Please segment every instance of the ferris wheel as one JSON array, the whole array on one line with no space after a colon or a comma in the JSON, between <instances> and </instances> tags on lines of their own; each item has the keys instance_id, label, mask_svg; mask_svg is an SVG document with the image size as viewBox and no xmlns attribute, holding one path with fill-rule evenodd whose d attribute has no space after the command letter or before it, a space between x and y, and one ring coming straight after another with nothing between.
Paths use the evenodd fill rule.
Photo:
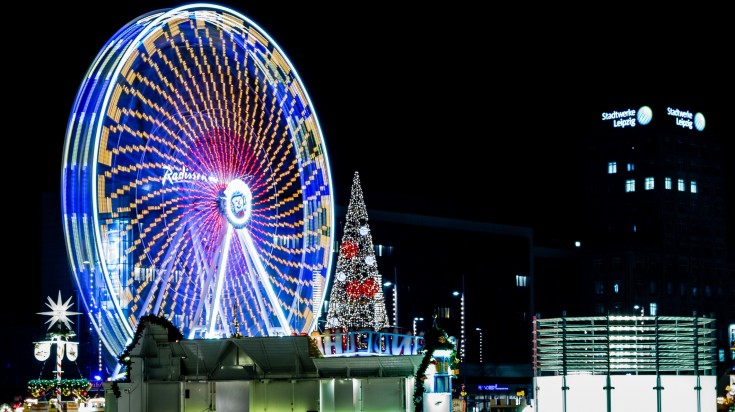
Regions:
<instances>
[{"instance_id":1,"label":"ferris wheel","mask_svg":"<svg viewBox=\"0 0 735 412\"><path fill-rule=\"evenodd\" d=\"M133 336L141 316L155 315L167 318L188 338L211 338L235 336L276 336L309 332L315 328L329 282L334 238L334 199L327 153L314 107L293 65L269 35L246 17L226 7L208 4L195 4L148 13L127 24L110 39L96 57L80 86L68 124L63 159L62 192L63 224L69 262L87 313L109 353L120 355Z\"/></svg>"}]
</instances>

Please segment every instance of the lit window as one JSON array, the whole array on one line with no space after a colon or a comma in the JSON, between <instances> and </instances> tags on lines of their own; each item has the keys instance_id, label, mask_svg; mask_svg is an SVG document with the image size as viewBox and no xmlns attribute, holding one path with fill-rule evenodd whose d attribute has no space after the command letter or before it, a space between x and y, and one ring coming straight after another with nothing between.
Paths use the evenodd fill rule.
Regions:
<instances>
[{"instance_id":1,"label":"lit window","mask_svg":"<svg viewBox=\"0 0 735 412\"><path fill-rule=\"evenodd\" d=\"M650 190L654 189L654 178L652 177L646 177L645 180L644 189L646 190Z\"/></svg>"},{"instance_id":2,"label":"lit window","mask_svg":"<svg viewBox=\"0 0 735 412\"><path fill-rule=\"evenodd\" d=\"M393 254L393 246L389 246L377 244L378 245L374 245L374 251L376 256L392 256Z\"/></svg>"},{"instance_id":3,"label":"lit window","mask_svg":"<svg viewBox=\"0 0 735 412\"><path fill-rule=\"evenodd\" d=\"M613 289L616 294L620 292L620 288L619 283L615 283Z\"/></svg>"},{"instance_id":4,"label":"lit window","mask_svg":"<svg viewBox=\"0 0 735 412\"><path fill-rule=\"evenodd\" d=\"M652 316L657 316L657 303L653 303L653 302L649 304L649 315Z\"/></svg>"},{"instance_id":5,"label":"lit window","mask_svg":"<svg viewBox=\"0 0 735 412\"><path fill-rule=\"evenodd\" d=\"M526 287L527 285L527 276L519 274L517 274L516 277L516 286L519 287Z\"/></svg>"},{"instance_id":6,"label":"lit window","mask_svg":"<svg viewBox=\"0 0 735 412\"><path fill-rule=\"evenodd\" d=\"M634 171L635 169L635 167L633 163L628 163L627 166L627 171Z\"/></svg>"},{"instance_id":7,"label":"lit window","mask_svg":"<svg viewBox=\"0 0 735 412\"><path fill-rule=\"evenodd\" d=\"M690 192L693 193L697 193L697 185L696 181L692 181L690 184Z\"/></svg>"},{"instance_id":8,"label":"lit window","mask_svg":"<svg viewBox=\"0 0 735 412\"><path fill-rule=\"evenodd\" d=\"M685 188L684 179L678 179L678 185L677 183L678 191L685 191Z\"/></svg>"},{"instance_id":9,"label":"lit window","mask_svg":"<svg viewBox=\"0 0 735 412\"><path fill-rule=\"evenodd\" d=\"M670 177L666 177L665 180L665 189L667 190L671 190L672 188L672 180Z\"/></svg>"},{"instance_id":10,"label":"lit window","mask_svg":"<svg viewBox=\"0 0 735 412\"><path fill-rule=\"evenodd\" d=\"M613 174L617 173L617 163L615 162L608 162L608 174Z\"/></svg>"},{"instance_id":11,"label":"lit window","mask_svg":"<svg viewBox=\"0 0 735 412\"><path fill-rule=\"evenodd\" d=\"M630 180L626 180L626 184L625 191L628 192L634 192L635 190L635 180L633 179L628 179Z\"/></svg>"}]
</instances>

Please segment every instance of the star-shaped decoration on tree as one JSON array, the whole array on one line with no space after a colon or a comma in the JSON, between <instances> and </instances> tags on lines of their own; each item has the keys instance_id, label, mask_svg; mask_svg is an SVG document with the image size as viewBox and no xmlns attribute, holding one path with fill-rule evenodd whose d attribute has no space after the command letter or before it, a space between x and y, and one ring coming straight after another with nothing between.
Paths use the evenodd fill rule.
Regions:
<instances>
[{"instance_id":1,"label":"star-shaped decoration on tree","mask_svg":"<svg viewBox=\"0 0 735 412\"><path fill-rule=\"evenodd\" d=\"M57 302L54 302L51 297L47 297L48 303L45 304L52 310L48 312L40 312L37 314L50 316L50 319L45 323L50 323L47 329L51 329L57 322L63 323L68 329L71 329L71 323L73 323L68 316L80 314L80 312L72 312L68 309L74 304L69 301L71 301L71 297L62 303L61 293L59 290Z\"/></svg>"}]
</instances>

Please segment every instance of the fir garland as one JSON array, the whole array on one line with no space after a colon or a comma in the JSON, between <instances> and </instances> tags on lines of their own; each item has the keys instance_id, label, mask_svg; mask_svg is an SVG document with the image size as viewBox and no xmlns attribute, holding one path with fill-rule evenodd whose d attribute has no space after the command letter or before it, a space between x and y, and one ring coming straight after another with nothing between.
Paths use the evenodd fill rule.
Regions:
<instances>
[{"instance_id":1,"label":"fir garland","mask_svg":"<svg viewBox=\"0 0 735 412\"><path fill-rule=\"evenodd\" d=\"M123 378L117 381L113 381L112 388L114 394L117 399L122 395L118 385L118 381L130 382L129 372L131 365L131 361L130 352L138 343L143 334L146 324L149 323L164 327L167 331L168 342L176 342L183 339L183 335L180 330L167 319L163 317L152 315L145 315L139 319L139 322L133 339L130 343L118 358L119 363L124 367Z\"/></svg>"},{"instance_id":2,"label":"fir garland","mask_svg":"<svg viewBox=\"0 0 735 412\"><path fill-rule=\"evenodd\" d=\"M69 396L73 394L79 397L85 397L92 385L86 378L82 378L78 379L64 379L60 380L48 379L40 379L30 380L28 383L28 391L35 399L50 393L56 393L57 391L64 396Z\"/></svg>"},{"instance_id":3,"label":"fir garland","mask_svg":"<svg viewBox=\"0 0 735 412\"><path fill-rule=\"evenodd\" d=\"M426 378L426 371L432 360L433 356L435 350L448 349L452 349L450 365L450 369L455 369L457 363L456 348L449 339L447 333L436 325L436 315L434 315L434 321L433 326L425 335L424 356L417 372L415 383L415 389L413 399L416 411L423 411L423 395L425 390L423 382Z\"/></svg>"}]
</instances>

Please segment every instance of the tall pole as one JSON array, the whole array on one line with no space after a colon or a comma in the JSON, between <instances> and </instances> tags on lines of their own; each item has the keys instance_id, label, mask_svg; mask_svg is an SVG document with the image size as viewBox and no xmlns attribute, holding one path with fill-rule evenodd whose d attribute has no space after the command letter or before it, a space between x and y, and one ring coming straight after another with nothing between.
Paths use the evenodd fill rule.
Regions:
<instances>
[{"instance_id":1,"label":"tall pole","mask_svg":"<svg viewBox=\"0 0 735 412\"><path fill-rule=\"evenodd\" d=\"M483 333L481 328L477 327L476 329L479 333L479 362L482 367L483 357Z\"/></svg>"},{"instance_id":2,"label":"tall pole","mask_svg":"<svg viewBox=\"0 0 735 412\"><path fill-rule=\"evenodd\" d=\"M464 370L463 375L463 386L467 387L466 386L466 375L467 369L465 355L465 347L466 343L465 332L465 279L463 274L462 277L462 287L461 292L453 292L453 295L460 296L460 330L459 353L460 361L463 365L462 369Z\"/></svg>"},{"instance_id":3,"label":"tall pole","mask_svg":"<svg viewBox=\"0 0 735 412\"><path fill-rule=\"evenodd\" d=\"M466 390L467 370L467 366L465 354L466 339L465 332L465 279L463 274L462 276L462 285L461 308L461 334L462 344L461 353L462 362L464 367L463 382L463 389Z\"/></svg>"},{"instance_id":4,"label":"tall pole","mask_svg":"<svg viewBox=\"0 0 735 412\"><path fill-rule=\"evenodd\" d=\"M53 338L56 344L56 377L57 385L56 394L57 404L57 408L61 409L62 407L61 381L62 379L62 363L64 354L65 346L61 339L61 335L58 335Z\"/></svg>"},{"instance_id":5,"label":"tall pole","mask_svg":"<svg viewBox=\"0 0 735 412\"><path fill-rule=\"evenodd\" d=\"M481 327L476 327L476 329L479 333L479 359L480 371L480 375L484 381L484 377L483 356L483 335ZM487 410L487 397L485 393L483 393L483 406L484 404L483 410Z\"/></svg>"},{"instance_id":6,"label":"tall pole","mask_svg":"<svg viewBox=\"0 0 735 412\"><path fill-rule=\"evenodd\" d=\"M393 311L394 327L398 327L399 323L398 316L398 297L397 292L398 294L397 273L397 268L394 267L394 271L393 294Z\"/></svg>"},{"instance_id":7,"label":"tall pole","mask_svg":"<svg viewBox=\"0 0 735 412\"><path fill-rule=\"evenodd\" d=\"M460 296L460 332L459 349L459 353L460 361L464 363L465 353L465 294L464 275L462 278L462 288L461 292L456 291L452 293L455 296Z\"/></svg>"},{"instance_id":8,"label":"tall pole","mask_svg":"<svg viewBox=\"0 0 735 412\"><path fill-rule=\"evenodd\" d=\"M414 317L413 322L413 335L416 336L417 334L417 323L418 321L422 321L425 319L422 317Z\"/></svg>"},{"instance_id":9,"label":"tall pole","mask_svg":"<svg viewBox=\"0 0 735 412\"><path fill-rule=\"evenodd\" d=\"M396 282L387 281L382 285L388 288L391 288L392 302L392 308L393 321L392 323L394 327L398 327L397 297L397 290L398 286Z\"/></svg>"}]
</instances>

